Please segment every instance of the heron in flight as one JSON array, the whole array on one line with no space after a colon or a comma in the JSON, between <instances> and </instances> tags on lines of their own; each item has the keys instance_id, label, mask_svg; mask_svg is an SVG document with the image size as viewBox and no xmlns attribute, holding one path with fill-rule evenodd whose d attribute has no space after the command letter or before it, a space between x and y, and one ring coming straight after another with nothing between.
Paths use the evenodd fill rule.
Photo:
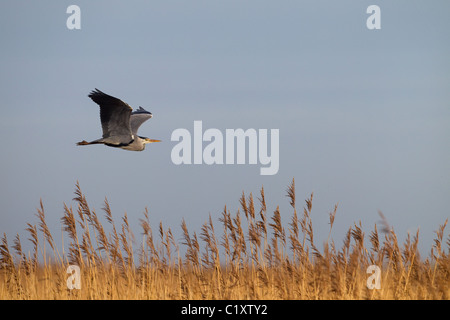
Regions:
<instances>
[{"instance_id":1,"label":"heron in flight","mask_svg":"<svg viewBox=\"0 0 450 320\"><path fill-rule=\"evenodd\" d=\"M96 88L87 96L100 106L100 118L102 126L103 134L102 138L88 142L84 140L76 144L80 145L103 144L109 146L134 151L140 151L144 150L147 143L160 142L161 140L150 139L146 137L138 136L137 132L140 126L146 121L152 117L152 114L141 107L134 111L128 104L119 99L106 94Z\"/></svg>"}]
</instances>

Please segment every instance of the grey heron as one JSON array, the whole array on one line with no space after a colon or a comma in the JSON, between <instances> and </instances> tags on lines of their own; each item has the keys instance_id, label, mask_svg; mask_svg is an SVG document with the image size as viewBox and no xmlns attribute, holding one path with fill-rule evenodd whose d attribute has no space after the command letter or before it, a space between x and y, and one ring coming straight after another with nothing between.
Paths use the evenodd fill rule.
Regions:
<instances>
[{"instance_id":1,"label":"grey heron","mask_svg":"<svg viewBox=\"0 0 450 320\"><path fill-rule=\"evenodd\" d=\"M138 136L137 132L140 126L146 121L152 117L152 114L141 107L134 111L128 104L119 99L106 94L96 88L88 95L94 102L100 106L100 118L102 126L103 134L102 138L88 142L84 140L76 144L80 145L103 144L111 147L115 147L132 151L140 151L144 150L147 143L160 142L161 140L150 139L146 137Z\"/></svg>"}]
</instances>

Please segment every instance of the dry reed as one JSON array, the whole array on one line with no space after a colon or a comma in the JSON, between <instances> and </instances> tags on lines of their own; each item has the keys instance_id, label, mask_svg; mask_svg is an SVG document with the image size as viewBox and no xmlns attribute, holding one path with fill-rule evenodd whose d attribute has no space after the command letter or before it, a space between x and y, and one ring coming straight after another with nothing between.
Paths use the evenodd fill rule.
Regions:
<instances>
[{"instance_id":1,"label":"dry reed","mask_svg":"<svg viewBox=\"0 0 450 320\"><path fill-rule=\"evenodd\" d=\"M146 208L140 221L142 241L138 245L129 223L127 213L123 216L120 226L116 226L107 198L103 208L109 228L102 225L95 211L90 208L77 181L75 191L76 213L64 203L64 213L61 219L62 229L69 242L66 247L62 244L60 253L47 225L42 200L37 210L38 226L27 223L27 229L33 252L24 253L19 235L15 237L11 250L5 233L1 238L0 251L0 299L450 299L450 237L443 239L447 220L439 226L429 256L423 260L418 251L419 229L412 238L409 233L404 243L400 246L396 234L381 212L382 224L381 235L376 224L367 239L360 221L349 228L339 250L331 237L338 205L329 214L330 231L321 251L315 242L312 221L313 193L306 200L300 217L297 212L294 179L287 189L287 196L293 212L286 226L283 225L283 216L278 206L271 216L268 212L263 187L258 198L259 210L255 209L255 202L252 193L247 198L243 192L240 201L240 208L233 216L226 206L218 219L222 226L221 234L217 234L211 214L200 229L200 233L190 233L184 218L181 224L183 239L180 246L175 239L170 228L165 229L160 221L157 236L153 234ZM77 264L81 271L81 289L67 289L67 266ZM370 265L377 265L381 271L381 289L369 289L366 281L371 276L365 272ZM52 251L47 253L46 244Z\"/></svg>"}]
</instances>

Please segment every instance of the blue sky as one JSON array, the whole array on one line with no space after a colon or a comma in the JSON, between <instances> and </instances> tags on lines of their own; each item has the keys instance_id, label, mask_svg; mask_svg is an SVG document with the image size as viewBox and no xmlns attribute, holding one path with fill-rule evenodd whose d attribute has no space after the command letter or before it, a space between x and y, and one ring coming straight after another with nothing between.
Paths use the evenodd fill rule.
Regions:
<instances>
[{"instance_id":1,"label":"blue sky","mask_svg":"<svg viewBox=\"0 0 450 320\"><path fill-rule=\"evenodd\" d=\"M282 220L287 223L291 216L285 189L295 176L299 212L305 199L314 191L313 222L319 239L328 235L328 213L339 203L333 238L339 247L348 227L360 220L367 235L380 220L377 211L382 211L403 241L408 231L414 233L420 227L421 248L430 249L435 229L449 217L450 197L450 28L449 1L132 1L46 1L3 1L0 13L0 86L1 102L0 135L2 146L0 165L0 231L12 239L18 232L26 241L25 223L37 223L35 212L42 197L49 226L58 240L64 202L71 206L77 179L92 208L99 212L106 196L118 221L126 211L136 236L139 232L138 220L147 206L155 227L160 221L179 235L181 220L185 219L189 229L197 232L210 214L216 219L226 204L232 213L236 212L242 192L257 194L264 185L269 213L280 205ZM176 142L170 141L171 133L179 127L193 131L194 120L202 120L204 129L280 129L280 168L275 176L260 176L259 165L173 165L170 155ZM134 107L143 106L155 116L141 127L140 134L164 142L150 145L144 152L129 152L101 146L76 147L76 141L98 139L101 135L98 107L86 96L94 87L119 98ZM373 3L381 7L381 30L367 30L367 7ZM81 30L68 30L66 9L73 3L81 8Z\"/></svg>"}]
</instances>

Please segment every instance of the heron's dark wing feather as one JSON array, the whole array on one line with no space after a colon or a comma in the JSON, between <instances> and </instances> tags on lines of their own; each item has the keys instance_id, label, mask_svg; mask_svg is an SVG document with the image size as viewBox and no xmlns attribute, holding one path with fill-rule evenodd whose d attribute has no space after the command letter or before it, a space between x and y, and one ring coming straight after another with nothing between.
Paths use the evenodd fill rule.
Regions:
<instances>
[{"instance_id":1,"label":"heron's dark wing feather","mask_svg":"<svg viewBox=\"0 0 450 320\"><path fill-rule=\"evenodd\" d=\"M100 106L100 116L103 133L103 138L116 137L123 136L123 139L129 141L131 137L130 117L132 109L128 104L119 99L106 94L95 88L88 96L96 103Z\"/></svg>"},{"instance_id":2,"label":"heron's dark wing feather","mask_svg":"<svg viewBox=\"0 0 450 320\"><path fill-rule=\"evenodd\" d=\"M137 135L137 132L139 128L142 124L143 123L149 119L152 118L152 114L141 107L139 107L139 108L131 113L130 122L132 134Z\"/></svg>"}]
</instances>

